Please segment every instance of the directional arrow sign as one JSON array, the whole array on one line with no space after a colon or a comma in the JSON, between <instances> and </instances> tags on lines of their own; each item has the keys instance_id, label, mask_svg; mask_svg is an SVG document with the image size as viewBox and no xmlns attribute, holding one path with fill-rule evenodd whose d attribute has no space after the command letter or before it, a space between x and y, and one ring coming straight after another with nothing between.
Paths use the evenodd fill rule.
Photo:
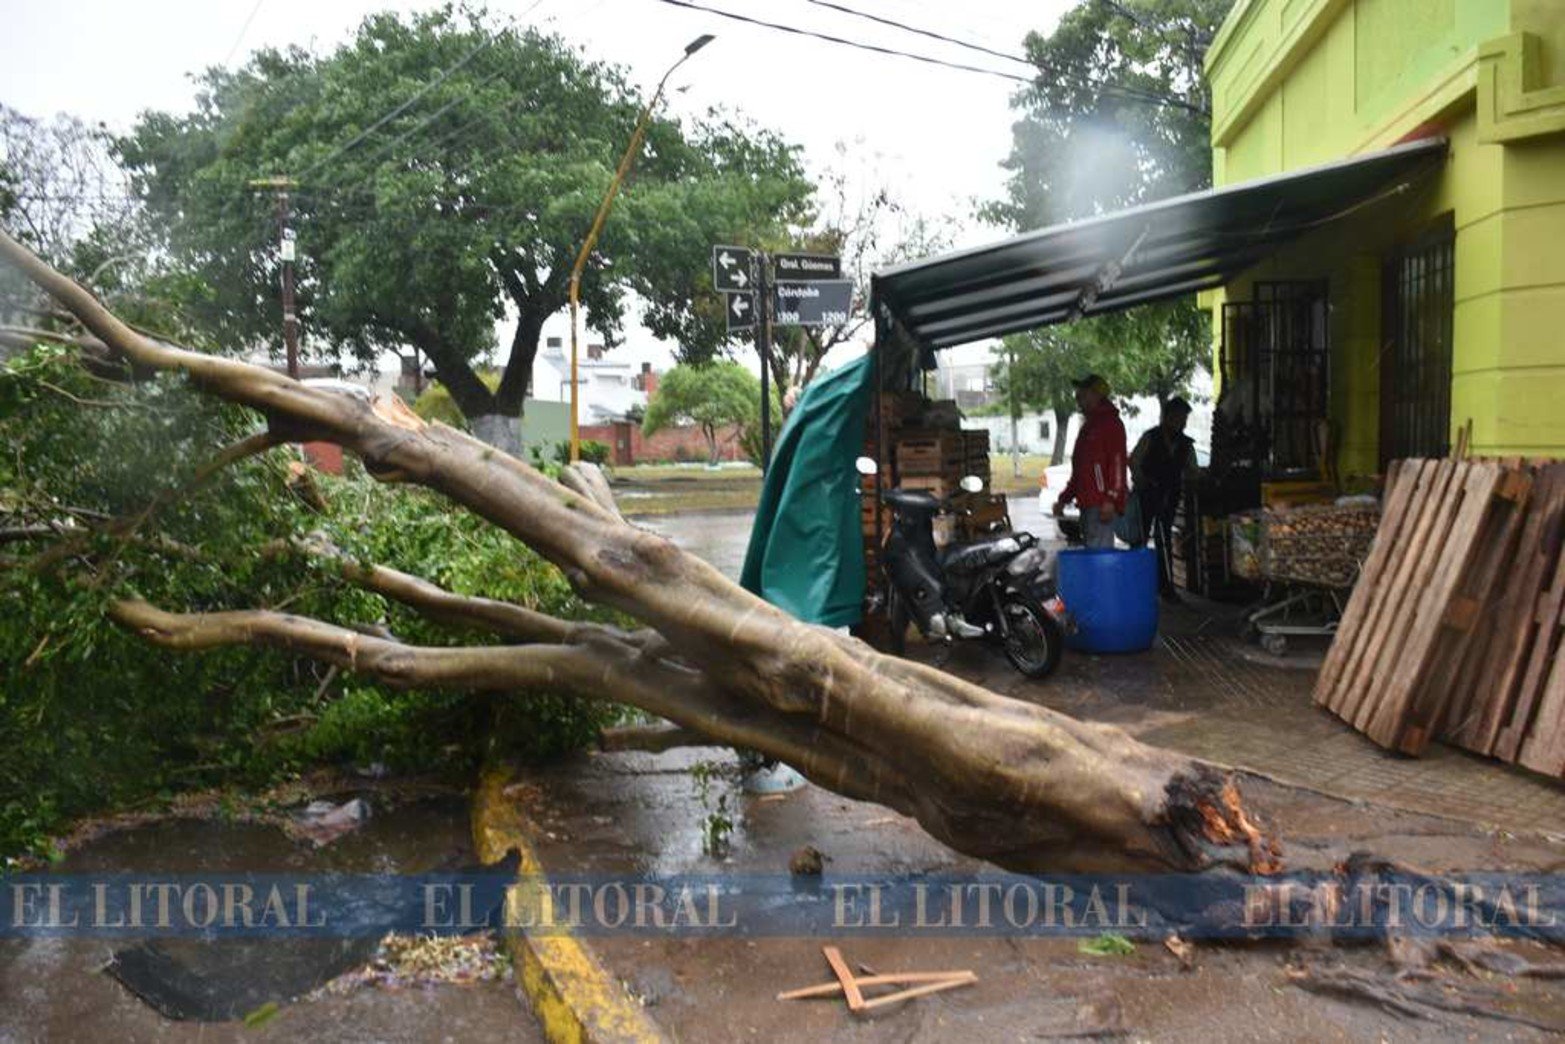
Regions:
<instances>
[{"instance_id":1,"label":"directional arrow sign","mask_svg":"<svg viewBox=\"0 0 1565 1044\"><path fill-rule=\"evenodd\" d=\"M779 280L822 280L841 278L841 260L840 256L788 253L774 255L775 276Z\"/></svg>"},{"instance_id":2,"label":"directional arrow sign","mask_svg":"<svg viewBox=\"0 0 1565 1044\"><path fill-rule=\"evenodd\" d=\"M755 316L756 309L754 293L725 293L727 324L727 330L731 333L753 329L756 323Z\"/></svg>"},{"instance_id":3,"label":"directional arrow sign","mask_svg":"<svg viewBox=\"0 0 1565 1044\"><path fill-rule=\"evenodd\" d=\"M847 323L852 303L853 285L852 280L825 280L808 282L794 281L778 281L774 288L774 322L780 325L816 326L832 326Z\"/></svg>"},{"instance_id":4,"label":"directional arrow sign","mask_svg":"<svg viewBox=\"0 0 1565 1044\"><path fill-rule=\"evenodd\" d=\"M752 272L753 253L749 249L733 246L719 245L713 247L713 276L715 288L721 291L748 291L753 285Z\"/></svg>"}]
</instances>

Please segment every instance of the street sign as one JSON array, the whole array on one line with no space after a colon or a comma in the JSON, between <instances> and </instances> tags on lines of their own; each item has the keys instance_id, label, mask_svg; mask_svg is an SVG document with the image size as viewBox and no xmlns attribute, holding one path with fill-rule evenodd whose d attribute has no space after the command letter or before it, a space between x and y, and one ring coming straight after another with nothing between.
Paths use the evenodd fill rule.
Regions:
<instances>
[{"instance_id":1,"label":"street sign","mask_svg":"<svg viewBox=\"0 0 1565 1044\"><path fill-rule=\"evenodd\" d=\"M852 280L824 280L811 282L793 281L778 281L774 287L774 322L779 325L818 326L832 326L847 323L852 304L853 286Z\"/></svg>"},{"instance_id":2,"label":"street sign","mask_svg":"<svg viewBox=\"0 0 1565 1044\"><path fill-rule=\"evenodd\" d=\"M713 247L713 275L714 285L717 290L727 292L749 292L753 287L752 265L753 253L747 248L719 245Z\"/></svg>"},{"instance_id":3,"label":"street sign","mask_svg":"<svg viewBox=\"0 0 1565 1044\"><path fill-rule=\"evenodd\" d=\"M727 330L731 333L754 329L756 322L756 302L754 293L726 293L725 298L726 304Z\"/></svg>"},{"instance_id":4,"label":"street sign","mask_svg":"<svg viewBox=\"0 0 1565 1044\"><path fill-rule=\"evenodd\" d=\"M779 280L822 280L841 278L841 260L840 256L809 254L786 253L774 255L775 277Z\"/></svg>"}]
</instances>

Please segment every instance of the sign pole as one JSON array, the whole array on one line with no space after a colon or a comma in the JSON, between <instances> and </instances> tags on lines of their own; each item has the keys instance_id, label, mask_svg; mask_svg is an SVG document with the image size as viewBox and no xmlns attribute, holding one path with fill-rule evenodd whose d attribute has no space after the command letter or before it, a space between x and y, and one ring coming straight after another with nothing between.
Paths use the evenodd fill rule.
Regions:
<instances>
[{"instance_id":1,"label":"sign pole","mask_svg":"<svg viewBox=\"0 0 1565 1044\"><path fill-rule=\"evenodd\" d=\"M761 398L760 409L761 431L761 469L764 476L769 466L771 450L770 368L769 363L772 333L772 309L770 280L768 272L770 258L763 252L757 252L757 295L760 314L756 329L756 342L760 360L760 378Z\"/></svg>"}]
</instances>

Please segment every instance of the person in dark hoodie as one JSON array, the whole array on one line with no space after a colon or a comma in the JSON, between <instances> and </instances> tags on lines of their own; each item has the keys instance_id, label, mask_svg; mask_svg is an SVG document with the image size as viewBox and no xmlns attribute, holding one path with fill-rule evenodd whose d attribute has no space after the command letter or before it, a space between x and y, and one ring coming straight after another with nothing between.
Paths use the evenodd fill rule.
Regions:
<instances>
[{"instance_id":1,"label":"person in dark hoodie","mask_svg":"<svg viewBox=\"0 0 1565 1044\"><path fill-rule=\"evenodd\" d=\"M1075 398L1084 418L1073 449L1071 478L1054 505L1054 515L1061 516L1067 503L1075 502L1079 505L1085 546L1089 548L1114 548L1114 521L1125 512L1128 487L1126 472L1126 433L1117 409L1109 399L1110 387L1102 377L1092 374L1074 382Z\"/></svg>"},{"instance_id":2,"label":"person in dark hoodie","mask_svg":"<svg viewBox=\"0 0 1565 1044\"><path fill-rule=\"evenodd\" d=\"M1159 424L1145 432L1131 454L1130 466L1145 536L1150 536L1155 544L1159 561L1160 593L1167 599L1178 600L1172 573L1172 539L1173 525L1184 487L1197 472L1194 442L1184 432L1192 408L1182 397L1172 397L1162 404Z\"/></svg>"}]
</instances>

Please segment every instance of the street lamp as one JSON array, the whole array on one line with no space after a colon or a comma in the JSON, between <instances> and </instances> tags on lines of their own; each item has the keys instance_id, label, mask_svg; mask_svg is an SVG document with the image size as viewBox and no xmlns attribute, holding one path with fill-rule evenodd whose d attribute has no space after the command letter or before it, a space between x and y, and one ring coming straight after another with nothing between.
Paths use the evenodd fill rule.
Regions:
<instances>
[{"instance_id":1,"label":"street lamp","mask_svg":"<svg viewBox=\"0 0 1565 1044\"><path fill-rule=\"evenodd\" d=\"M652 98L642 111L631 140L621 160L595 216L592 226L574 262L569 281L569 299L571 330L570 398L569 457L571 464L580 461L579 415L578 332L579 287L581 275L588 257L599 235L620 185L639 151L651 115L661 98L666 82L673 72L691 56L715 38L709 34L703 34L687 44L682 55L663 75Z\"/></svg>"}]
</instances>

